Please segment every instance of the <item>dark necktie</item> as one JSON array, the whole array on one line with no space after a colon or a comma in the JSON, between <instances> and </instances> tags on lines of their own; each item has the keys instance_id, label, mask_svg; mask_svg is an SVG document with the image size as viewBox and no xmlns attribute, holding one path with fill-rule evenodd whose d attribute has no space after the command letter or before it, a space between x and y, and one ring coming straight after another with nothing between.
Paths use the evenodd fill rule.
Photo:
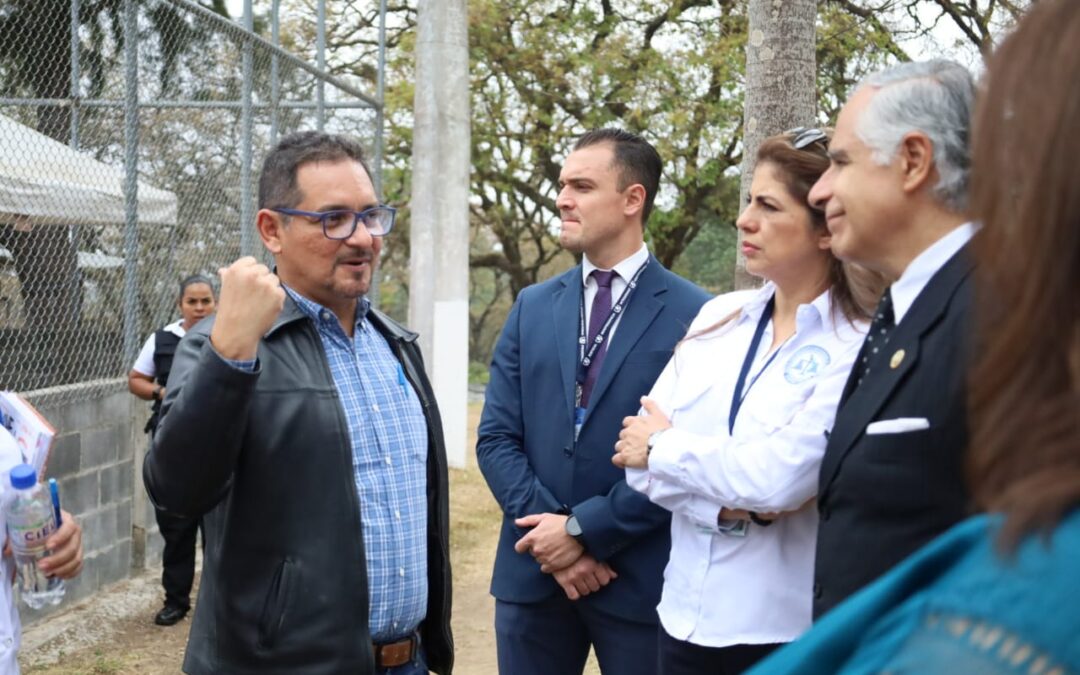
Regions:
<instances>
[{"instance_id":1,"label":"dark necktie","mask_svg":"<svg viewBox=\"0 0 1080 675\"><path fill-rule=\"evenodd\" d=\"M879 352L885 349L892 330L895 328L893 305L890 289L886 289L880 301L871 324L866 340L860 354L860 359L856 365L862 370L857 385L862 383L880 358Z\"/></svg>"},{"instance_id":2,"label":"dark necktie","mask_svg":"<svg viewBox=\"0 0 1080 675\"><path fill-rule=\"evenodd\" d=\"M611 284L617 273L612 271L593 270L590 276L597 282L598 288L591 305L587 346L593 343L611 313L612 305ZM581 407L587 408L590 395L599 375L606 354L608 343L607 338L600 347L588 367L585 381L582 386L581 399Z\"/></svg>"}]
</instances>

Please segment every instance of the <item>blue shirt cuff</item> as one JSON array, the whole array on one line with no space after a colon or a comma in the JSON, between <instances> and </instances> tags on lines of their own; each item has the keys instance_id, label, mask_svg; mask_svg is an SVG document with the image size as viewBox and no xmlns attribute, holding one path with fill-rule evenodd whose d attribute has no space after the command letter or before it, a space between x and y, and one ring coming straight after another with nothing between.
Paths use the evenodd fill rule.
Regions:
<instances>
[{"instance_id":1,"label":"blue shirt cuff","mask_svg":"<svg viewBox=\"0 0 1080 675\"><path fill-rule=\"evenodd\" d=\"M210 342L208 343L214 354L232 368L246 372L255 372L257 364L257 359L241 360L228 359L220 355Z\"/></svg>"}]
</instances>

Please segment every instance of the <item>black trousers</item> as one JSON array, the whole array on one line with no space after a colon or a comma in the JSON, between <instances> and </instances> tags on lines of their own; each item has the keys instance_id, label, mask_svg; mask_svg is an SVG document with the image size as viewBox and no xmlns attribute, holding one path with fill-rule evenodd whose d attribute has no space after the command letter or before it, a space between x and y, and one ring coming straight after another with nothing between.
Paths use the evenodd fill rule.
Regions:
<instances>
[{"instance_id":1,"label":"black trousers","mask_svg":"<svg viewBox=\"0 0 1080 675\"><path fill-rule=\"evenodd\" d=\"M736 645L718 648L702 646L672 638L661 625L659 632L658 659L658 675L738 675L743 673L783 644L768 644Z\"/></svg>"},{"instance_id":2,"label":"black trousers","mask_svg":"<svg viewBox=\"0 0 1080 675\"><path fill-rule=\"evenodd\" d=\"M194 580L197 534L201 526L201 518L190 518L177 516L160 510L155 510L156 518L160 531L164 539L162 584L165 591L165 605L186 609L190 609L190 595Z\"/></svg>"}]
</instances>

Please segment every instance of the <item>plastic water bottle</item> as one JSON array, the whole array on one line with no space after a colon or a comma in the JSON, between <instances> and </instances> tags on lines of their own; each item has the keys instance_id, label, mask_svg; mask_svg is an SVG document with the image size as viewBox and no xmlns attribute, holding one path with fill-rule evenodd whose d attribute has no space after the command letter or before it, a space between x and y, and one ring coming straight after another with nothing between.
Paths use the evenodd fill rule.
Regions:
<instances>
[{"instance_id":1,"label":"plastic water bottle","mask_svg":"<svg viewBox=\"0 0 1080 675\"><path fill-rule=\"evenodd\" d=\"M65 591L63 579L54 577L49 579L37 566L36 562L50 554L44 543L57 529L55 513L48 490L44 485L38 484L36 472L32 466L21 463L10 471L10 480L13 491L5 503L4 512L10 541L17 569L17 585L25 605L37 610L47 604L56 605L62 600Z\"/></svg>"}]
</instances>

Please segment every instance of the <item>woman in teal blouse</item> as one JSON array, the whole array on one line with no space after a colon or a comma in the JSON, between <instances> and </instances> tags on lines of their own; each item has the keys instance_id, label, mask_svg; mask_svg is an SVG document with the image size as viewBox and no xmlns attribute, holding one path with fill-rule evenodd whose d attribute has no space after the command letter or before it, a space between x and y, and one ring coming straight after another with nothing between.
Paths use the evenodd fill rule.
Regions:
<instances>
[{"instance_id":1,"label":"woman in teal blouse","mask_svg":"<svg viewBox=\"0 0 1080 675\"><path fill-rule=\"evenodd\" d=\"M961 523L826 616L807 635L758 665L752 675L800 673L985 674L1061 675L1080 672L1080 194L1074 174L1080 154L1080 1L1044 0L1034 7L991 59L973 127L972 213L985 226L975 241L979 256L978 353L970 382L972 441L968 453L969 480L977 505L988 512Z\"/></svg>"}]
</instances>

